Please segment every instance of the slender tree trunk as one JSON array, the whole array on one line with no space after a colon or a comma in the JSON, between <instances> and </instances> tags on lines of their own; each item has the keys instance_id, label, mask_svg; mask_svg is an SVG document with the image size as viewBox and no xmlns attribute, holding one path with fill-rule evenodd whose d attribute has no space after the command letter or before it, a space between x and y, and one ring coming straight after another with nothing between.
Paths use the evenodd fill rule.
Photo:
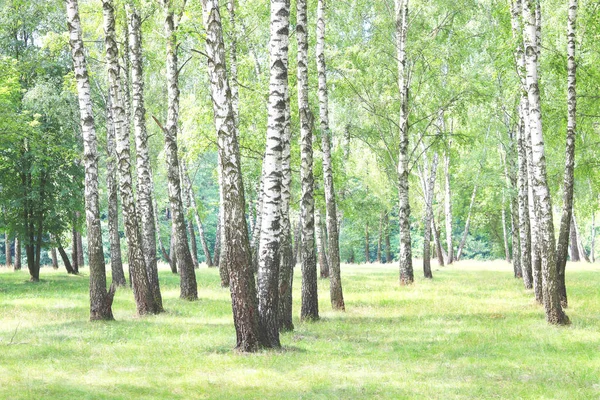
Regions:
<instances>
[{"instance_id":1,"label":"slender tree trunk","mask_svg":"<svg viewBox=\"0 0 600 400\"><path fill-rule=\"evenodd\" d=\"M51 254L52 266L54 270L58 269L58 264L57 253L56 248L52 247L50 252Z\"/></svg>"},{"instance_id":2,"label":"slender tree trunk","mask_svg":"<svg viewBox=\"0 0 600 400\"><path fill-rule=\"evenodd\" d=\"M71 259L73 260L72 264L73 268L76 272L77 274L79 271L79 266L78 251L77 246L78 248L77 233L75 228L73 225L72 232L72 244Z\"/></svg>"},{"instance_id":3,"label":"slender tree trunk","mask_svg":"<svg viewBox=\"0 0 600 400\"><path fill-rule=\"evenodd\" d=\"M588 256L583 245L582 239L580 233L576 220L574 212L573 212L572 216L572 220L571 224L573 225L575 233L578 250L579 255L581 260L582 257L588 264L590 261Z\"/></svg>"},{"instance_id":4,"label":"slender tree trunk","mask_svg":"<svg viewBox=\"0 0 600 400\"><path fill-rule=\"evenodd\" d=\"M235 121L236 128L239 128L239 91L237 65L237 41L236 16L235 12L236 6L236 0L227 0L227 8L229 16L231 34L230 32L231 41L230 39L229 57L230 69L229 67L230 76L231 98Z\"/></svg>"},{"instance_id":5,"label":"slender tree trunk","mask_svg":"<svg viewBox=\"0 0 600 400\"><path fill-rule=\"evenodd\" d=\"M15 236L15 254L14 269L15 271L20 270L21 270L22 266L21 261L21 242L19 238Z\"/></svg>"},{"instance_id":6,"label":"slender tree trunk","mask_svg":"<svg viewBox=\"0 0 600 400\"><path fill-rule=\"evenodd\" d=\"M269 56L270 60L270 73L266 151L263 165L264 181L264 199L263 203L257 280L258 284L258 301L259 321L265 347L276 348L280 347L279 332L279 273L282 256L281 252L282 236L282 214L288 211L282 208L282 150L288 117L286 104L288 89L288 73L289 19L290 7L289 0L271 0Z\"/></svg>"},{"instance_id":7,"label":"slender tree trunk","mask_svg":"<svg viewBox=\"0 0 600 400\"><path fill-rule=\"evenodd\" d=\"M187 190L191 203L194 213L194 215L200 238L201 243L207 266L212 268L213 264L212 259L205 235L204 228L201 220L199 215L198 206L196 201L192 183L191 183L185 162L183 162L182 165L183 170L184 186L184 190Z\"/></svg>"},{"instance_id":8,"label":"slender tree trunk","mask_svg":"<svg viewBox=\"0 0 600 400\"><path fill-rule=\"evenodd\" d=\"M78 264L82 269L85 265L84 253L83 246L82 236L81 232L77 231L77 240L78 260Z\"/></svg>"},{"instance_id":9,"label":"slender tree trunk","mask_svg":"<svg viewBox=\"0 0 600 400\"><path fill-rule=\"evenodd\" d=\"M77 0L66 0L67 20L75 77L77 84L81 126L84 143L86 217L88 241L88 251L90 270L90 320L112 320L113 316L111 308L115 290L113 285L107 292L99 208L98 183L98 160L97 145L88 74L86 65Z\"/></svg>"},{"instance_id":10,"label":"slender tree trunk","mask_svg":"<svg viewBox=\"0 0 600 400\"><path fill-rule=\"evenodd\" d=\"M260 239L262 222L262 214L264 194L264 156L263 159L263 166L261 170L261 174L260 179L258 197L256 207L256 213L257 215L254 227L250 244L252 252L253 268L255 272L258 270L258 256Z\"/></svg>"},{"instance_id":11,"label":"slender tree trunk","mask_svg":"<svg viewBox=\"0 0 600 400\"><path fill-rule=\"evenodd\" d=\"M174 224L171 224L170 248L169 251L169 263L171 271L174 274L178 274L177 262L176 243L176 234L175 229L176 229Z\"/></svg>"},{"instance_id":12,"label":"slender tree trunk","mask_svg":"<svg viewBox=\"0 0 600 400\"><path fill-rule=\"evenodd\" d=\"M112 111L112 100L109 93L107 97L106 120L107 142L106 146L107 154L107 161L106 159L107 169L106 176L107 180L108 202L108 224L110 247L110 255L112 278L112 283L116 286L126 286L126 281L122 261L119 227L117 171L115 140L114 119Z\"/></svg>"},{"instance_id":13,"label":"slender tree trunk","mask_svg":"<svg viewBox=\"0 0 600 400\"><path fill-rule=\"evenodd\" d=\"M369 236L369 226L368 221L365 225L365 242L364 247L365 263L368 264L370 263L370 255Z\"/></svg>"},{"instance_id":14,"label":"slender tree trunk","mask_svg":"<svg viewBox=\"0 0 600 400\"><path fill-rule=\"evenodd\" d=\"M433 200L435 192L435 187L436 173L438 165L438 154L434 153L431 169L425 186L425 203L424 230L423 259L423 265L424 277L429 279L433 278L431 267L431 259L430 252L433 215Z\"/></svg>"},{"instance_id":15,"label":"slender tree trunk","mask_svg":"<svg viewBox=\"0 0 600 400\"><path fill-rule=\"evenodd\" d=\"M252 261L245 215L245 203L238 140L238 135L225 63L225 55L222 28L218 0L202 0L204 26L206 30L206 52L208 56L208 66L216 129L218 136L220 180L222 205L221 210L222 232L221 236L228 242L224 249L220 262L228 270L234 320L237 336L237 349L246 352L256 351L259 347L260 341L255 283L252 270Z\"/></svg>"},{"instance_id":16,"label":"slender tree trunk","mask_svg":"<svg viewBox=\"0 0 600 400\"><path fill-rule=\"evenodd\" d=\"M67 270L68 274L77 274L77 273L73 268L66 252L60 243L58 243L58 247L57 248L62 260L66 270Z\"/></svg>"},{"instance_id":17,"label":"slender tree trunk","mask_svg":"<svg viewBox=\"0 0 600 400\"><path fill-rule=\"evenodd\" d=\"M282 137L282 177L281 200L281 219L282 231L280 247L281 262L279 276L279 326L280 330L289 331L293 330L294 326L292 320L292 311L293 301L292 294L294 259L292 243L290 214L291 188L292 177L291 164L291 113L289 85L286 83L285 100L285 126L284 133ZM286 66L289 75L289 53L286 53Z\"/></svg>"},{"instance_id":18,"label":"slender tree trunk","mask_svg":"<svg viewBox=\"0 0 600 400\"><path fill-rule=\"evenodd\" d=\"M318 76L318 88L320 123L322 153L323 157L323 175L326 210L326 218L328 249L328 258L330 273L330 294L332 309L337 310L345 310L342 287L340 262L338 213L336 201L333 174L333 166L331 154L331 132L329 124L328 97L327 77L325 53L325 32L326 28L325 17L325 0L318 0L317 9L317 41L316 52Z\"/></svg>"},{"instance_id":19,"label":"slender tree trunk","mask_svg":"<svg viewBox=\"0 0 600 400\"><path fill-rule=\"evenodd\" d=\"M398 65L398 84L400 92L400 116L399 120L400 134L398 172L399 208L400 250L400 284L405 285L414 283L414 275L412 263L410 224L409 181L409 170L408 166L409 150L408 117L408 96L409 84L406 60L406 48L408 25L408 0L395 0L397 53Z\"/></svg>"},{"instance_id":20,"label":"slender tree trunk","mask_svg":"<svg viewBox=\"0 0 600 400\"><path fill-rule=\"evenodd\" d=\"M576 112L577 101L576 90L576 74L577 64L575 60L576 52L576 24L578 0L569 0L568 5L567 42L567 102L568 106L567 117L566 147L565 152L565 168L563 180L563 204L557 248L557 264L558 288L561 304L565 309L568 305L565 278L565 271L569 238L570 224L573 217L574 164L575 160Z\"/></svg>"},{"instance_id":21,"label":"slender tree trunk","mask_svg":"<svg viewBox=\"0 0 600 400\"><path fill-rule=\"evenodd\" d=\"M135 138L137 183L137 207L140 216L142 245L145 257L149 286L154 298L157 312L163 312L163 307L157 265L155 211L153 205L153 187L146 122L146 112L144 100L144 91L141 18L140 13L133 3L127 3L126 7L128 22L129 51L131 66L131 80L133 95L133 122Z\"/></svg>"},{"instance_id":22,"label":"slender tree trunk","mask_svg":"<svg viewBox=\"0 0 600 400\"><path fill-rule=\"evenodd\" d=\"M452 235L452 225L453 221L452 206L452 202L450 180L450 152L449 148L446 152L444 159L445 185L445 200L444 204L445 210L445 219L447 255L446 259L448 266L454 262L454 253ZM450 148L451 141L448 146Z\"/></svg>"},{"instance_id":23,"label":"slender tree trunk","mask_svg":"<svg viewBox=\"0 0 600 400\"><path fill-rule=\"evenodd\" d=\"M322 215L321 210L317 208L315 214L315 230L317 246L318 258L320 269L320 279L329 278L329 267L327 259L326 233L324 227L322 219Z\"/></svg>"},{"instance_id":24,"label":"slender tree trunk","mask_svg":"<svg viewBox=\"0 0 600 400\"><path fill-rule=\"evenodd\" d=\"M217 220L217 224L215 238L215 242L213 250L214 258L213 262L215 267L220 267L220 261L221 247L220 245L221 241L221 210L219 213ZM221 280L221 287L229 287L229 275L227 271L221 268L220 268ZM224 277L222 273L224 271L226 272L225 277L226 280L223 279Z\"/></svg>"},{"instance_id":25,"label":"slender tree trunk","mask_svg":"<svg viewBox=\"0 0 600 400\"><path fill-rule=\"evenodd\" d=\"M534 0L525 0L523 4L523 19L525 23L524 31L528 95L530 110L530 132L532 143L533 167L534 177L533 188L536 208L539 209L539 227L542 245L542 263L543 295L547 322L562 325L570 323L561 306L561 298L558 283L558 274L556 262L555 241L552 217L552 203L546 177L546 167L539 92L538 83L538 38L535 8L538 2Z\"/></svg>"},{"instance_id":26,"label":"slender tree trunk","mask_svg":"<svg viewBox=\"0 0 600 400\"><path fill-rule=\"evenodd\" d=\"M9 267L12 265L11 243L11 241L8 232L5 232L5 244L6 266Z\"/></svg>"},{"instance_id":27,"label":"slender tree trunk","mask_svg":"<svg viewBox=\"0 0 600 400\"><path fill-rule=\"evenodd\" d=\"M302 225L300 217L296 223L296 225L294 230L294 234L293 261L293 265L296 265L298 263L298 259L300 250L301 238L301 227Z\"/></svg>"},{"instance_id":28,"label":"slender tree trunk","mask_svg":"<svg viewBox=\"0 0 600 400\"><path fill-rule=\"evenodd\" d=\"M193 261L188 244L181 193L181 184L179 176L179 165L177 140L179 112L179 77L177 53L177 32L179 17L174 14L172 0L162 0L165 13L164 29L167 40L166 52L167 76L168 110L167 123L163 130L165 142L165 152L167 163L167 171L169 199L176 238L176 248L178 268L180 277L180 298L188 300L194 300L198 299L197 290L197 285Z\"/></svg>"},{"instance_id":29,"label":"slender tree trunk","mask_svg":"<svg viewBox=\"0 0 600 400\"><path fill-rule=\"evenodd\" d=\"M384 220L385 228L385 247L386 263L392 263L391 251L390 240L390 229L389 212L384 213L385 222Z\"/></svg>"},{"instance_id":30,"label":"slender tree trunk","mask_svg":"<svg viewBox=\"0 0 600 400\"><path fill-rule=\"evenodd\" d=\"M112 99L112 111L116 136L116 150L119 173L119 183L124 219L124 223L128 246L128 260L132 286L138 314L141 315L160 312L149 286L146 264L142 247L141 236L133 193L133 187L131 169L129 136L121 94L120 68L118 61L118 49L116 40L115 27L114 5L112 0L103 0L104 27L106 48L107 70L110 94Z\"/></svg>"},{"instance_id":31,"label":"slender tree trunk","mask_svg":"<svg viewBox=\"0 0 600 400\"><path fill-rule=\"evenodd\" d=\"M447 255L443 246L442 247L442 243L439 229L437 227L435 221L435 217L433 217L432 220L432 228L434 236L438 261L438 262L440 266L444 266L445 264L445 260L447 259ZM437 217L441 218L441 216Z\"/></svg>"},{"instance_id":32,"label":"slender tree trunk","mask_svg":"<svg viewBox=\"0 0 600 400\"><path fill-rule=\"evenodd\" d=\"M154 197L153 199L155 222L156 233L156 237L158 240L159 247L163 257L166 262L170 264L171 262L170 256L167 252L164 246L161 236L160 226L158 217L159 211L157 205L156 198Z\"/></svg>"},{"instance_id":33,"label":"slender tree trunk","mask_svg":"<svg viewBox=\"0 0 600 400\"><path fill-rule=\"evenodd\" d=\"M297 58L298 62L297 70L298 90L298 103L300 118L301 146L301 183L302 187L301 210L302 232L301 258L302 266L302 295L301 320L315 320L319 318L318 307L317 275L316 258L314 246L314 201L313 188L314 184L313 167L313 150L312 146L314 118L310 110L308 95L309 90L308 79L308 43L307 20L307 0L297 0L297 23L296 32L298 52Z\"/></svg>"},{"instance_id":34,"label":"slender tree trunk","mask_svg":"<svg viewBox=\"0 0 600 400\"><path fill-rule=\"evenodd\" d=\"M595 261L595 239L596 235L595 222L595 212L592 212L591 221L591 243L590 248L591 246L590 254L590 258L592 263L596 262ZM15 239L16 243L17 239Z\"/></svg>"},{"instance_id":35,"label":"slender tree trunk","mask_svg":"<svg viewBox=\"0 0 600 400\"><path fill-rule=\"evenodd\" d=\"M194 268L198 269L199 265L197 255L197 246L193 223L189 216L191 207L191 203L189 193L187 189L186 183L184 175L184 169L183 165L185 162L184 160L180 160L179 168L180 170L181 193L184 217L185 222L187 231L187 235L189 240L189 248L191 257L193 262Z\"/></svg>"},{"instance_id":36,"label":"slender tree trunk","mask_svg":"<svg viewBox=\"0 0 600 400\"><path fill-rule=\"evenodd\" d=\"M380 264L382 263L382 253L383 233L383 223L385 211L382 211L380 216L380 220L378 233L377 252L377 263Z\"/></svg>"},{"instance_id":37,"label":"slender tree trunk","mask_svg":"<svg viewBox=\"0 0 600 400\"><path fill-rule=\"evenodd\" d=\"M469 232L471 216L474 203L476 197L477 189L477 185L475 182L473 189L469 205L466 222L465 221L465 226L457 252L456 257L456 261L460 261L464 247L466 243L467 237Z\"/></svg>"}]
</instances>

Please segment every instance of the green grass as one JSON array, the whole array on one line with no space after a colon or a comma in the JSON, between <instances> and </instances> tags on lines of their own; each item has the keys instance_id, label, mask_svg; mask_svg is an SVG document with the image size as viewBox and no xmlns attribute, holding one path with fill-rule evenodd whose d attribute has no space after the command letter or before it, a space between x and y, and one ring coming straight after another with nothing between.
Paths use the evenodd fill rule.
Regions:
<instances>
[{"instance_id":1,"label":"green grass","mask_svg":"<svg viewBox=\"0 0 600 400\"><path fill-rule=\"evenodd\" d=\"M451 267L435 268L433 282L418 278L412 287L399 287L396 266L342 266L347 313L332 312L328 303L328 281L319 280L321 321L304 324L295 319L296 331L282 335L283 351L243 355L232 351L235 341L228 290L219 288L218 271L204 268L197 271L200 301L189 303L178 299L178 278L163 269L160 274L166 313L138 319L130 290L119 290L114 301L115 322L88 322L87 276L68 276L62 271L42 270L40 284L27 283L28 274L0 268L0 399L120 399L143 398L187 399L208 398L345 399L368 398L555 398L600 398L600 269L598 265L569 265L567 275L572 325L564 329L546 325L542 308L534 303L532 295L523 289L521 282L511 277L512 268L506 264L465 262ZM294 298L299 299L300 276L297 267ZM299 309L298 299L294 304L296 317Z\"/></svg>"}]
</instances>

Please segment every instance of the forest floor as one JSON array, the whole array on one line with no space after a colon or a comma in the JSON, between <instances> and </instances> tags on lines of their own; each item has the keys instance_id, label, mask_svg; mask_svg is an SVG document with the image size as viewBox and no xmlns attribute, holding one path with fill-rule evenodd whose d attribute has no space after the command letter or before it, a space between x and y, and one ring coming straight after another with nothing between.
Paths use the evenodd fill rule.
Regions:
<instances>
[{"instance_id":1,"label":"forest floor","mask_svg":"<svg viewBox=\"0 0 600 400\"><path fill-rule=\"evenodd\" d=\"M103 399L162 398L167 399L232 398L321 399L394 398L538 398L571 399L600 398L600 264L568 264L567 278L572 326L559 328L546 325L542 306L536 305L531 292L524 290L521 281L512 278L512 268L504 262L462 262L449 267L434 267L434 280L417 279L411 287L399 287L397 265L341 266L347 313L331 312L328 280L319 280L321 321L301 324L297 319L299 307L300 268L296 268L294 287L295 332L282 334L283 350L244 355L234 352L235 338L228 289L220 289L217 269L197 269L200 301L190 303L178 299L178 278L164 268L160 274L166 314L137 318L130 289L119 290L114 301L115 322L88 322L88 268L79 277L44 268L38 285L27 282L28 274L0 268L0 399ZM417 276L421 276L420 263L415 262Z\"/></svg>"}]
</instances>

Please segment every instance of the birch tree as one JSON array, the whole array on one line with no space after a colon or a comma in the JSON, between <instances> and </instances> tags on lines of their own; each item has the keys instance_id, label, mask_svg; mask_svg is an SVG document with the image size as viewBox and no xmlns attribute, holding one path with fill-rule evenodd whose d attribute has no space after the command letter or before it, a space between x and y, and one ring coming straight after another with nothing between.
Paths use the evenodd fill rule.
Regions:
<instances>
[{"instance_id":1,"label":"birch tree","mask_svg":"<svg viewBox=\"0 0 600 400\"><path fill-rule=\"evenodd\" d=\"M554 231L552 216L552 202L547 182L544 143L542 131L542 123L538 82L538 41L536 15L535 11L538 0L525 0L523 4L524 33L527 89L529 103L530 127L530 134L532 143L533 185L535 203L539 211L539 229L543 250L542 263L543 297L547 321L552 324L564 325L569 323L569 319L561 307L556 260L556 253Z\"/></svg>"},{"instance_id":2,"label":"birch tree","mask_svg":"<svg viewBox=\"0 0 600 400\"><path fill-rule=\"evenodd\" d=\"M314 184L313 165L313 147L312 149L314 119L309 107L308 90L308 47L307 16L307 0L297 0L297 19L296 32L298 52L297 58L298 102L300 121L301 145L301 181L302 189L301 208L302 236L301 252L302 274L302 295L301 320L315 320L319 318L318 305L316 256L314 247L314 199L313 188Z\"/></svg>"},{"instance_id":3,"label":"birch tree","mask_svg":"<svg viewBox=\"0 0 600 400\"><path fill-rule=\"evenodd\" d=\"M398 171L399 211L400 243L400 284L405 285L414 283L414 275L412 263L410 224L409 181L408 182L409 172L408 165L409 151L408 122L408 93L409 85L406 61L406 48L408 24L408 0L395 0L396 42L398 66L398 85L400 92L400 116L399 120L400 132Z\"/></svg>"},{"instance_id":4,"label":"birch tree","mask_svg":"<svg viewBox=\"0 0 600 400\"><path fill-rule=\"evenodd\" d=\"M161 128L164 134L168 184L169 203L171 208L173 225L176 236L175 247L178 269L180 277L180 298L188 300L194 300L198 299L197 286L193 260L189 248L182 203L177 139L179 118L179 70L177 52L177 28L182 14L175 15L173 4L171 0L161 0L165 12L164 27L167 42L166 49L168 111L166 125Z\"/></svg>"},{"instance_id":5,"label":"birch tree","mask_svg":"<svg viewBox=\"0 0 600 400\"><path fill-rule=\"evenodd\" d=\"M256 302L256 291L252 268L252 262L245 216L245 204L243 183L241 174L240 157L235 119L225 62L225 52L218 0L202 0L203 20L206 31L206 52L208 60L208 69L216 130L218 138L220 181L222 194L221 221L222 237L229 242L222 253L220 263L226 265L230 280L229 284L231 293L234 322L237 336L237 349L246 352L256 351L259 347L258 312Z\"/></svg>"},{"instance_id":6,"label":"birch tree","mask_svg":"<svg viewBox=\"0 0 600 400\"><path fill-rule=\"evenodd\" d=\"M112 305L115 290L113 285L107 292L99 206L98 181L98 163L97 140L92 109L89 78L87 69L77 0L66 0L67 22L69 33L69 40L77 88L81 128L84 142L85 184L85 198L90 274L90 320L113 320ZM20 252L17 252L19 264L20 264Z\"/></svg>"},{"instance_id":7,"label":"birch tree","mask_svg":"<svg viewBox=\"0 0 600 400\"><path fill-rule=\"evenodd\" d=\"M326 209L326 220L328 247L328 258L330 274L330 295L332 308L344 311L345 307L341 279L339 245L339 228L333 174L333 168L331 154L331 131L329 125L329 119L327 77L325 54L325 0L318 0L317 11L317 46L316 50L318 77L318 88L320 123L323 163L323 175Z\"/></svg>"}]
</instances>

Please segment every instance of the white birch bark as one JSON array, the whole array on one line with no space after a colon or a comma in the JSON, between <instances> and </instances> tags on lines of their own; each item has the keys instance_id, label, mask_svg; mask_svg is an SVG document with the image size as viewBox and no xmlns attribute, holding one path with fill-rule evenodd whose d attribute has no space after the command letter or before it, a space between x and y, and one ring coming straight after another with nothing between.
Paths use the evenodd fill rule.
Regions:
<instances>
[{"instance_id":1,"label":"white birch bark","mask_svg":"<svg viewBox=\"0 0 600 400\"><path fill-rule=\"evenodd\" d=\"M323 163L323 175L326 209L326 220L328 247L328 258L330 274L330 296L332 308L338 310L345 310L341 277L339 247L338 215L333 177L333 169L331 153L331 132L329 123L327 76L325 54L325 0L318 0L317 11L317 45L316 50L318 77L318 90ZM316 229L320 229L319 225Z\"/></svg>"},{"instance_id":2,"label":"white birch bark","mask_svg":"<svg viewBox=\"0 0 600 400\"><path fill-rule=\"evenodd\" d=\"M129 138L122 97L120 70L118 59L118 48L116 40L115 25L114 5L112 0L102 0L103 12L108 82L110 94L112 101L112 110L114 126L116 137L116 150L119 174L119 183L124 219L124 224L128 247L128 259L132 285L138 313L140 315L160 312L149 286L145 259L142 247L141 235L137 217L133 189L131 169Z\"/></svg>"},{"instance_id":3,"label":"white birch bark","mask_svg":"<svg viewBox=\"0 0 600 400\"><path fill-rule=\"evenodd\" d=\"M296 32L298 52L297 58L298 102L300 121L301 145L301 173L302 195L301 201L302 241L301 249L302 275L302 295L301 320L315 320L319 318L318 307L317 276L316 256L314 247L314 201L313 188L314 184L313 167L313 147L312 149L314 119L309 107L308 94L309 90L308 79L308 43L307 20L307 0L297 0L297 19Z\"/></svg>"},{"instance_id":4,"label":"white birch bark","mask_svg":"<svg viewBox=\"0 0 600 400\"><path fill-rule=\"evenodd\" d=\"M256 291L252 268L252 261L245 215L245 203L236 126L225 62L224 44L218 0L201 0L203 11L203 20L206 31L206 52L208 56L208 69L216 130L218 137L219 165L222 206L221 211L221 236L227 244L221 254L220 264L225 264L229 275L234 321L237 337L237 348L243 352L256 351L259 347L258 312L256 302Z\"/></svg>"},{"instance_id":5,"label":"white birch bark","mask_svg":"<svg viewBox=\"0 0 600 400\"><path fill-rule=\"evenodd\" d=\"M89 80L82 37L82 33L77 0L66 0L67 22L69 33L69 39L77 88L80 119L84 145L85 181L85 201L90 273L90 320L113 320L112 305L114 293L114 286L107 292L106 285L105 265L102 241L99 206L98 181L98 163L97 140L92 109ZM20 252L18 252L18 259L20 268Z\"/></svg>"},{"instance_id":6,"label":"white birch bark","mask_svg":"<svg viewBox=\"0 0 600 400\"><path fill-rule=\"evenodd\" d=\"M395 0L396 43L398 64L398 85L400 92L400 116L399 120L400 134L398 171L400 250L400 260L399 264L401 285L411 284L415 281L412 263L412 256L410 226L409 177L408 161L409 155L408 114L408 90L409 86L406 59L406 47L408 24L408 0Z\"/></svg>"},{"instance_id":7,"label":"white birch bark","mask_svg":"<svg viewBox=\"0 0 600 400\"><path fill-rule=\"evenodd\" d=\"M542 245L542 283L544 304L546 312L546 318L549 323L562 325L570 323L561 306L557 272L555 238L552 217L552 203L547 181L546 167L538 80L538 47L539 36L537 32L539 20L536 24L535 8L539 0L525 0L523 5L524 34L526 66L527 73L526 78L529 104L530 128L530 134L532 143L533 185L535 204L539 210L539 227Z\"/></svg>"},{"instance_id":8,"label":"white birch bark","mask_svg":"<svg viewBox=\"0 0 600 400\"><path fill-rule=\"evenodd\" d=\"M156 242L155 211L153 207L153 189L146 123L146 111L144 103L144 82L143 71L141 17L139 11L129 2L126 6L128 20L129 50L131 66L131 83L133 95L132 107L136 154L137 190L137 208L139 212L141 227L142 245L144 252L149 283L158 311L163 311L162 298L158 276Z\"/></svg>"}]
</instances>

